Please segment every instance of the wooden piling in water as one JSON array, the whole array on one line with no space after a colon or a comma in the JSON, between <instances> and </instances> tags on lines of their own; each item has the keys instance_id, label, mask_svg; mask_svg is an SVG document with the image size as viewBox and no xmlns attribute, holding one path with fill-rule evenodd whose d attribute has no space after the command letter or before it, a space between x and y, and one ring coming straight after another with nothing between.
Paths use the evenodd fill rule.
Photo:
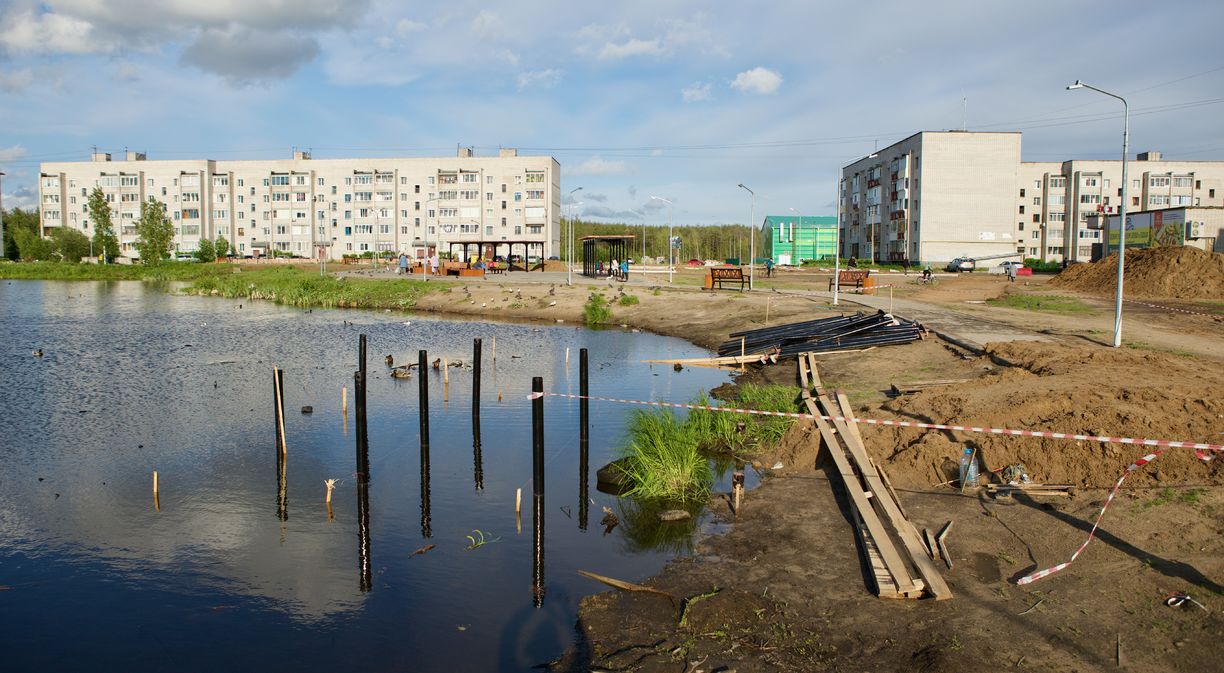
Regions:
<instances>
[{"instance_id":1,"label":"wooden piling in water","mask_svg":"<svg viewBox=\"0 0 1224 673\"><path fill-rule=\"evenodd\" d=\"M347 419L348 398L348 394L347 387L343 385L342 390L342 415Z\"/></svg>"},{"instance_id":2,"label":"wooden piling in water","mask_svg":"<svg viewBox=\"0 0 1224 673\"><path fill-rule=\"evenodd\" d=\"M155 511L160 511L159 494L158 472L154 470L152 474L153 480L153 496L155 508Z\"/></svg>"},{"instance_id":3,"label":"wooden piling in water","mask_svg":"<svg viewBox=\"0 0 1224 673\"><path fill-rule=\"evenodd\" d=\"M418 354L419 390L419 419L420 439L422 450L427 450L429 445L428 389L428 378L425 374L427 365L427 350L421 349Z\"/></svg>"},{"instance_id":4,"label":"wooden piling in water","mask_svg":"<svg viewBox=\"0 0 1224 673\"><path fill-rule=\"evenodd\" d=\"M492 347L491 352L492 360L495 364L496 360L496 339L495 335L492 339Z\"/></svg>"},{"instance_id":5,"label":"wooden piling in water","mask_svg":"<svg viewBox=\"0 0 1224 673\"><path fill-rule=\"evenodd\" d=\"M579 403L580 438L579 525L580 530L586 530L588 525L589 481L589 364L587 348L581 348L579 355L580 396Z\"/></svg>"},{"instance_id":6,"label":"wooden piling in water","mask_svg":"<svg viewBox=\"0 0 1224 673\"><path fill-rule=\"evenodd\" d=\"M366 412L367 365L366 361L367 349L367 337L363 333L359 338L359 358L358 369L354 374L356 413L356 464L359 481L368 480L369 475L368 452L368 432Z\"/></svg>"},{"instance_id":7,"label":"wooden piling in water","mask_svg":"<svg viewBox=\"0 0 1224 673\"><path fill-rule=\"evenodd\" d=\"M538 608L542 607L544 596L544 489L544 430L543 381L542 377L532 377L533 456L533 603Z\"/></svg>"},{"instance_id":8,"label":"wooden piling in water","mask_svg":"<svg viewBox=\"0 0 1224 673\"><path fill-rule=\"evenodd\" d=\"M483 468L481 438L480 415L481 369L482 347L482 339L475 338L473 344L472 415L473 450L474 470L474 481L476 490L483 490Z\"/></svg>"},{"instance_id":9,"label":"wooden piling in water","mask_svg":"<svg viewBox=\"0 0 1224 673\"><path fill-rule=\"evenodd\" d=\"M277 367L273 367L273 373L274 395L274 420L276 428L276 439L278 451L282 455L287 452L287 445L285 432L284 413L284 388L283 371Z\"/></svg>"},{"instance_id":10,"label":"wooden piling in water","mask_svg":"<svg viewBox=\"0 0 1224 673\"><path fill-rule=\"evenodd\" d=\"M444 357L442 358L443 378L445 384L449 384L449 369L448 358Z\"/></svg>"}]
</instances>

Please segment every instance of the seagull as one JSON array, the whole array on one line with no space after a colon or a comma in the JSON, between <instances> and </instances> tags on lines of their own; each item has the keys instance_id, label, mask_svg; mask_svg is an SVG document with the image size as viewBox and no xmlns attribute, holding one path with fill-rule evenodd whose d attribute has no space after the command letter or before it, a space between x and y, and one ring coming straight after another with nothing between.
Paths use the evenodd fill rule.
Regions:
<instances>
[{"instance_id":1,"label":"seagull","mask_svg":"<svg viewBox=\"0 0 1224 673\"><path fill-rule=\"evenodd\" d=\"M554 300L549 303L550 308L552 306L556 306L557 302Z\"/></svg>"},{"instance_id":2,"label":"seagull","mask_svg":"<svg viewBox=\"0 0 1224 673\"><path fill-rule=\"evenodd\" d=\"M35 357L41 358L44 354L41 348L40 348L33 351L32 354Z\"/></svg>"}]
</instances>

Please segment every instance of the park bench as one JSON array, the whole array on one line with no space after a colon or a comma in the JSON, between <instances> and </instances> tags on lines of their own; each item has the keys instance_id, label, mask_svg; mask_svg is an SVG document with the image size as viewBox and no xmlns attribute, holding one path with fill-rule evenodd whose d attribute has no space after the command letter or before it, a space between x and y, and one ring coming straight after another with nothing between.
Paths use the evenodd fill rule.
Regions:
<instances>
[{"instance_id":1,"label":"park bench","mask_svg":"<svg viewBox=\"0 0 1224 673\"><path fill-rule=\"evenodd\" d=\"M848 286L852 286L856 288L863 288L865 282L870 274L870 270L843 270L838 273L837 280L837 284L842 287ZM831 292L834 286L834 280L830 279L828 288Z\"/></svg>"},{"instance_id":2,"label":"park bench","mask_svg":"<svg viewBox=\"0 0 1224 673\"><path fill-rule=\"evenodd\" d=\"M743 291L745 283L745 279L742 268L738 267L713 267L709 269L709 274L708 278L711 289L716 287L720 290L724 283L733 283L738 282L740 285L740 290Z\"/></svg>"},{"instance_id":3,"label":"park bench","mask_svg":"<svg viewBox=\"0 0 1224 673\"><path fill-rule=\"evenodd\" d=\"M495 263L490 263L486 268L486 273L493 274L503 274L507 268Z\"/></svg>"}]
</instances>

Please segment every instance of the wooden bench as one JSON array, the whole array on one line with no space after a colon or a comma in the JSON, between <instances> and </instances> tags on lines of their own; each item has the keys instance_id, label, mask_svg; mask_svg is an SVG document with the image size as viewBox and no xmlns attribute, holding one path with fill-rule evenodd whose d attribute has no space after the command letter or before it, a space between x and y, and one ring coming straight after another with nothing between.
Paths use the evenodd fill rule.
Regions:
<instances>
[{"instance_id":1,"label":"wooden bench","mask_svg":"<svg viewBox=\"0 0 1224 673\"><path fill-rule=\"evenodd\" d=\"M724 283L733 283L738 282L740 285L740 290L743 291L745 283L745 278L741 267L713 267L709 269L709 279L712 290L714 288L720 289Z\"/></svg>"},{"instance_id":2,"label":"wooden bench","mask_svg":"<svg viewBox=\"0 0 1224 673\"><path fill-rule=\"evenodd\" d=\"M870 270L843 270L838 273L837 282L838 286L852 286L856 288L862 288L866 280L870 274ZM834 280L830 278L828 290L833 290L834 284Z\"/></svg>"},{"instance_id":3,"label":"wooden bench","mask_svg":"<svg viewBox=\"0 0 1224 673\"><path fill-rule=\"evenodd\" d=\"M506 267L495 264L491 264L486 268L486 272L490 274L501 274L505 273Z\"/></svg>"}]
</instances>

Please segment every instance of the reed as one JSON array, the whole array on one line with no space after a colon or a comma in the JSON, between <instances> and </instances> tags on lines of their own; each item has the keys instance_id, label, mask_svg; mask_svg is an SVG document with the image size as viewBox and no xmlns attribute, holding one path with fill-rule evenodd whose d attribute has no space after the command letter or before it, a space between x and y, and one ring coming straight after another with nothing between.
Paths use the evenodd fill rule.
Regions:
<instances>
[{"instance_id":1,"label":"reed","mask_svg":"<svg viewBox=\"0 0 1224 673\"><path fill-rule=\"evenodd\" d=\"M608 301L601 295L597 294L593 294L583 308L584 323L591 326L609 322L612 318L612 312Z\"/></svg>"},{"instance_id":2,"label":"reed","mask_svg":"<svg viewBox=\"0 0 1224 673\"><path fill-rule=\"evenodd\" d=\"M220 274L198 279L185 291L190 294L223 296L229 298L261 299L298 307L336 307L402 310L412 308L425 293L439 288L440 282L429 283L413 279L375 280L318 276L316 270L291 266L245 269L238 273Z\"/></svg>"},{"instance_id":3,"label":"reed","mask_svg":"<svg viewBox=\"0 0 1224 673\"><path fill-rule=\"evenodd\" d=\"M713 474L707 459L700 449L700 434L694 427L678 420L669 410L655 411L636 410L629 425L630 441L625 453L633 459L625 462L624 468L633 486L629 492L632 496L672 501L689 501L705 499L713 482Z\"/></svg>"}]
</instances>

